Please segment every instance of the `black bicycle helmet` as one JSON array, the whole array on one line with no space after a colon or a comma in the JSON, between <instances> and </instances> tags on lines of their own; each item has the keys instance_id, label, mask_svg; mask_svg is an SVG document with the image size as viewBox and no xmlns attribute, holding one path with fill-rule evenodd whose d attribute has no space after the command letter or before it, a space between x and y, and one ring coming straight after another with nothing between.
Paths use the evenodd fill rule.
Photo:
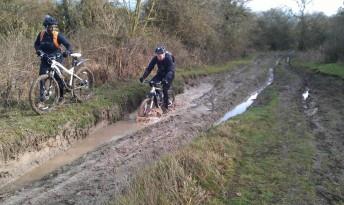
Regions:
<instances>
[{"instance_id":1,"label":"black bicycle helmet","mask_svg":"<svg viewBox=\"0 0 344 205\"><path fill-rule=\"evenodd\" d=\"M49 26L56 25L58 24L57 20L49 15L47 15L44 17L43 26L45 27Z\"/></svg>"},{"instance_id":2,"label":"black bicycle helmet","mask_svg":"<svg viewBox=\"0 0 344 205\"><path fill-rule=\"evenodd\" d=\"M162 54L166 52L165 48L163 47L158 47L155 49L155 53L158 54Z\"/></svg>"}]
</instances>

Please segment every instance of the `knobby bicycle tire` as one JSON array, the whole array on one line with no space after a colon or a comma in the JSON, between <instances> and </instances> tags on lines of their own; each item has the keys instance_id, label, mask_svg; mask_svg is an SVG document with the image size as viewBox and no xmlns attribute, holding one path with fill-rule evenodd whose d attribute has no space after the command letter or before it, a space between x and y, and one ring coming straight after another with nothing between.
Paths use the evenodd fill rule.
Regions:
<instances>
[{"instance_id":1,"label":"knobby bicycle tire","mask_svg":"<svg viewBox=\"0 0 344 205\"><path fill-rule=\"evenodd\" d=\"M29 98L30 103L32 108L36 113L40 114L44 114L48 112L52 111L57 104L60 96L60 91L59 86L56 80L48 75L49 74L43 74L45 75L40 75L32 84L30 89ZM39 107L39 103L43 103L40 99L41 97L39 93L40 87L40 82L47 83L49 84L49 93L51 88L51 85L54 89L54 99L50 99L51 105L45 105L45 107ZM39 90L38 94L35 92ZM46 87L46 85L43 86Z\"/></svg>"}]
</instances>

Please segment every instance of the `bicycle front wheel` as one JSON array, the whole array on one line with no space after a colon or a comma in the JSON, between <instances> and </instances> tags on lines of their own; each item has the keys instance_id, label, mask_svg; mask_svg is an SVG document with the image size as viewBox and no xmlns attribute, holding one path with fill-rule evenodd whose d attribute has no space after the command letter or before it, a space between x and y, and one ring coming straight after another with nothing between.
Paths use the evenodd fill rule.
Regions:
<instances>
[{"instance_id":1,"label":"bicycle front wheel","mask_svg":"<svg viewBox=\"0 0 344 205\"><path fill-rule=\"evenodd\" d=\"M48 112L52 111L57 104L60 96L60 90L57 81L53 78L52 78L47 74L43 74L45 75L40 75L33 83L30 89L29 98L31 106L36 113L40 114L44 114Z\"/></svg>"},{"instance_id":2,"label":"bicycle front wheel","mask_svg":"<svg viewBox=\"0 0 344 205\"><path fill-rule=\"evenodd\" d=\"M74 77L73 82L73 89L74 95L78 101L82 102L87 100L90 99L93 94L94 81L94 77L92 72L89 69L85 68L80 68L76 73L76 75L80 78Z\"/></svg>"},{"instance_id":3,"label":"bicycle front wheel","mask_svg":"<svg viewBox=\"0 0 344 205\"><path fill-rule=\"evenodd\" d=\"M169 99L169 103L168 106L172 108L175 107L175 95L173 89L169 89L168 92Z\"/></svg>"},{"instance_id":4,"label":"bicycle front wheel","mask_svg":"<svg viewBox=\"0 0 344 205\"><path fill-rule=\"evenodd\" d=\"M143 100L139 108L138 112L138 116L141 117L148 117L148 116L150 113L154 105L154 103L152 99L151 98L147 98Z\"/></svg>"}]
</instances>

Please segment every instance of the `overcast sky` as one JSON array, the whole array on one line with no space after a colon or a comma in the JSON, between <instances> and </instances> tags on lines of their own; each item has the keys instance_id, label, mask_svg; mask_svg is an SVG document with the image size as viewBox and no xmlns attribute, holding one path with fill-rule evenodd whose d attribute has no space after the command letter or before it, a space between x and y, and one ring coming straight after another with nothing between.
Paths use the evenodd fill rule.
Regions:
<instances>
[{"instance_id":1,"label":"overcast sky","mask_svg":"<svg viewBox=\"0 0 344 205\"><path fill-rule=\"evenodd\" d=\"M271 8L277 8L275 7L284 8L290 8L295 12L299 11L296 3L295 0L252 0L246 5L254 11L265 11L270 9ZM343 6L343 0L313 0L313 2L308 5L308 7L307 12L311 13L316 11L320 11L325 13L325 14L329 16L337 13L338 8L342 6Z\"/></svg>"}]
</instances>

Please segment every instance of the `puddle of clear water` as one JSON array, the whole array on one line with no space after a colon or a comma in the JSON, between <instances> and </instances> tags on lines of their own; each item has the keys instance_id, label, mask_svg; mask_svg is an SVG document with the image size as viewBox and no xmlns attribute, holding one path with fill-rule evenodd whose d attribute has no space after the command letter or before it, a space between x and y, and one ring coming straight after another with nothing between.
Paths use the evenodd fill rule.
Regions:
<instances>
[{"instance_id":1,"label":"puddle of clear water","mask_svg":"<svg viewBox=\"0 0 344 205\"><path fill-rule=\"evenodd\" d=\"M305 90L305 91L302 95L303 100L306 101L308 99L309 95L309 92L310 90L307 86Z\"/></svg>"},{"instance_id":2,"label":"puddle of clear water","mask_svg":"<svg viewBox=\"0 0 344 205\"><path fill-rule=\"evenodd\" d=\"M243 113L246 111L249 106L253 104L254 100L256 100L257 96L258 96L258 92L257 92L252 95L244 102L236 106L235 108L228 112L217 122L214 124L216 125L220 124L228 120L233 117Z\"/></svg>"},{"instance_id":3,"label":"puddle of clear water","mask_svg":"<svg viewBox=\"0 0 344 205\"><path fill-rule=\"evenodd\" d=\"M273 72L273 68L270 68L269 71L268 75L268 79L263 87L260 88L250 96L249 97L248 99L238 105L228 112L219 120L215 123L214 124L215 126L220 124L234 117L243 113L247 110L249 106L251 106L261 92L273 82L274 77Z\"/></svg>"}]
</instances>

